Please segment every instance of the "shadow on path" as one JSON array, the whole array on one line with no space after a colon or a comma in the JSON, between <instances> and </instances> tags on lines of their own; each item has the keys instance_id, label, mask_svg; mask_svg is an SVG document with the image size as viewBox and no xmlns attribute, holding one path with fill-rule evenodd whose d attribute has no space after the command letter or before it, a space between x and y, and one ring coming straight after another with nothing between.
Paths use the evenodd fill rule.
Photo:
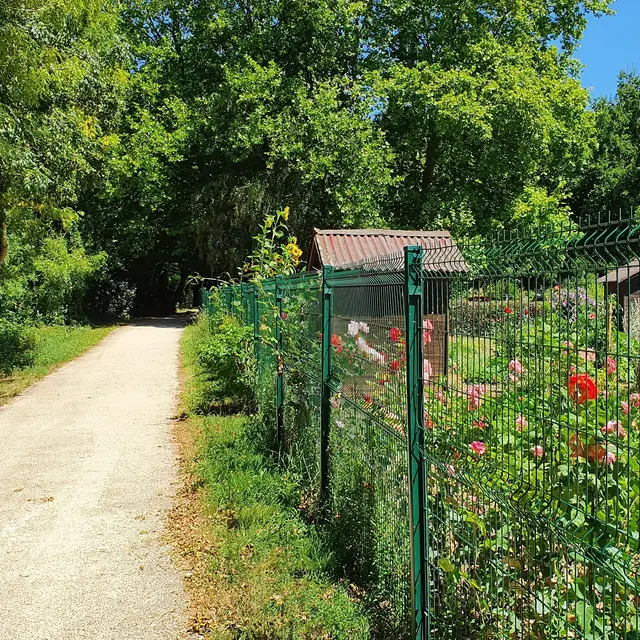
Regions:
<instances>
[{"instance_id":1,"label":"shadow on path","mask_svg":"<svg viewBox=\"0 0 640 640\"><path fill-rule=\"evenodd\" d=\"M194 321L197 316L197 312L190 312L177 315L169 316L164 316L141 318L133 320L130 324L131 326L142 327L169 328L182 328Z\"/></svg>"}]
</instances>

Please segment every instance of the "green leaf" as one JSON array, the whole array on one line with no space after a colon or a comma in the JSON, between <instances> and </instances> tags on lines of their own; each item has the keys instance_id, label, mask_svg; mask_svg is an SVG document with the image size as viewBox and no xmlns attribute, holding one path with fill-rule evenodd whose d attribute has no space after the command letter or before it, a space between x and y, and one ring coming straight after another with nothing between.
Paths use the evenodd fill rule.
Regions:
<instances>
[{"instance_id":1,"label":"green leaf","mask_svg":"<svg viewBox=\"0 0 640 640\"><path fill-rule=\"evenodd\" d=\"M448 558L440 558L438 561L438 565L441 569L447 573L451 573L455 571L457 569L456 568Z\"/></svg>"}]
</instances>

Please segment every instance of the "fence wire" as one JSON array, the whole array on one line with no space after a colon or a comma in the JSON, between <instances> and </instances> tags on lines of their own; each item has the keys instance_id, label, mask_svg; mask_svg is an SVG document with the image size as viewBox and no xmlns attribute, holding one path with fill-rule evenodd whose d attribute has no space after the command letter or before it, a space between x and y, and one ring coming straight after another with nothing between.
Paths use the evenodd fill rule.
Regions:
<instances>
[{"instance_id":1,"label":"fence wire","mask_svg":"<svg viewBox=\"0 0 640 640\"><path fill-rule=\"evenodd\" d=\"M606 218L558 231L542 230L534 237L511 235L461 245L445 244L424 250L422 276L421 383L424 389L423 474L410 478L407 389L407 275L401 255L369 261L350 268L283 278L264 296L283 295L282 334L256 355L280 363L284 384L282 446L303 472L313 497L322 482L322 415L328 415L327 484L325 531L347 576L363 590L359 594L380 614L379 637L401 638L412 629L415 638L490 640L569 639L639 640L640 636L640 453L640 229L634 221ZM416 482L424 487L421 523L427 533L421 563L427 574L424 627L411 627L412 607L410 500L415 500ZM251 290L245 286L224 290L230 309L248 323L255 321ZM260 373L274 387L275 363ZM278 316L271 312L265 325L273 336ZM328 375L323 377L323 343L328 343ZM323 324L323 301L328 304L329 324Z\"/></svg>"},{"instance_id":2,"label":"fence wire","mask_svg":"<svg viewBox=\"0 0 640 640\"><path fill-rule=\"evenodd\" d=\"M491 244L463 247L469 271L451 275L450 328L448 336L449 371L426 389L425 433L431 598L428 604L432 638L636 638L638 634L638 561L640 478L638 473L639 345L631 329L630 297L637 287L636 232L634 223L608 220L582 229L571 229L537 240L516 236ZM443 278L426 269L426 286Z\"/></svg>"},{"instance_id":3,"label":"fence wire","mask_svg":"<svg viewBox=\"0 0 640 640\"><path fill-rule=\"evenodd\" d=\"M282 280L279 287L282 297L282 336L280 348L284 392L282 429L280 445L283 452L297 471L302 475L309 488L308 500L314 500L319 482L320 466L320 421L322 388L321 368L322 278L317 274L298 274Z\"/></svg>"},{"instance_id":4,"label":"fence wire","mask_svg":"<svg viewBox=\"0 0 640 640\"><path fill-rule=\"evenodd\" d=\"M400 638L407 629L409 590L409 535L406 421L407 415L406 378L406 351L403 256L393 256L361 266L358 270L331 271L326 278L331 291L331 357L330 504L334 545L342 566L348 567L350 578L373 589L370 595L376 608L388 618L389 632Z\"/></svg>"}]
</instances>

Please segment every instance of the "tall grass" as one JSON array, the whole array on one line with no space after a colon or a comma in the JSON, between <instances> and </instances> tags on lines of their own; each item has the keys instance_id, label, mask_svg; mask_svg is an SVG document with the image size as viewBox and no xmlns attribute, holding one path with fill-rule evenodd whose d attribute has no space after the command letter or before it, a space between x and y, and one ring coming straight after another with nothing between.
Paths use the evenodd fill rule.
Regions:
<instances>
[{"instance_id":1,"label":"tall grass","mask_svg":"<svg viewBox=\"0 0 640 640\"><path fill-rule=\"evenodd\" d=\"M185 414L195 441L191 458L192 487L199 487L202 522L207 522L201 533L206 539L205 547L213 550L206 564L206 616L207 624L198 630L220 640L235 638L277 640L322 638L364 640L371 637L368 621L355 597L345 585L337 583L330 577L331 555L323 545L314 526L304 520L298 508L303 498L300 479L295 474L283 472L260 449L251 436L250 418L243 416L202 416L203 403L208 406L208 377L201 369L199 355L210 336L208 321L203 317L184 332L182 354L186 377L183 396Z\"/></svg>"}]
</instances>

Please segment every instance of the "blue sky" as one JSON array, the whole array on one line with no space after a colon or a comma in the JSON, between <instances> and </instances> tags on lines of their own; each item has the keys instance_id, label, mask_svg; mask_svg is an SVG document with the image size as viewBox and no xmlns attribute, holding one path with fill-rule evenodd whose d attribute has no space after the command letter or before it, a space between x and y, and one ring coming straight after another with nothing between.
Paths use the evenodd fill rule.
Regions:
<instances>
[{"instance_id":1,"label":"blue sky","mask_svg":"<svg viewBox=\"0 0 640 640\"><path fill-rule=\"evenodd\" d=\"M611 7L618 13L612 16L604 16L600 18L590 17L581 45L575 56L586 66L582 73L582 84L591 90L592 97L605 96L610 97L614 95L617 87L617 76L620 71L634 69L640 73L640 0L616 0Z\"/></svg>"}]
</instances>

